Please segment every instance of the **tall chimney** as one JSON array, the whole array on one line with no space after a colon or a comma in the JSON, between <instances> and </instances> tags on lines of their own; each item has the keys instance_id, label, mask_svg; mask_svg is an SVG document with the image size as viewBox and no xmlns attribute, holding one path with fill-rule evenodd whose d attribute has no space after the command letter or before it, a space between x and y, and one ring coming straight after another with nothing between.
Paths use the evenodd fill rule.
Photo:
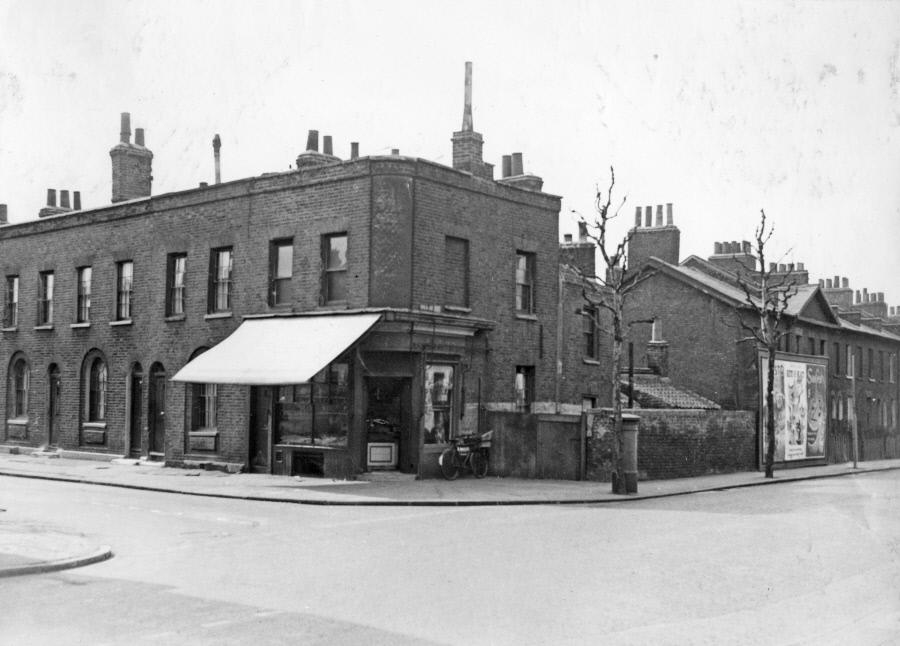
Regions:
<instances>
[{"instance_id":1,"label":"tall chimney","mask_svg":"<svg viewBox=\"0 0 900 646\"><path fill-rule=\"evenodd\" d=\"M219 134L215 134L212 143L214 154L215 182L215 184L219 184L221 180L220 155L221 141Z\"/></svg>"},{"instance_id":2,"label":"tall chimney","mask_svg":"<svg viewBox=\"0 0 900 646\"><path fill-rule=\"evenodd\" d=\"M318 140L319 134L317 130L312 130L312 129L308 131L308 136L306 148L306 152L318 152Z\"/></svg>"},{"instance_id":3,"label":"tall chimney","mask_svg":"<svg viewBox=\"0 0 900 646\"><path fill-rule=\"evenodd\" d=\"M674 226L673 211L673 203L666 203L666 209L667 213L666 224L668 226Z\"/></svg>"},{"instance_id":4,"label":"tall chimney","mask_svg":"<svg viewBox=\"0 0 900 646\"><path fill-rule=\"evenodd\" d=\"M635 228L640 228L642 223L642 206L636 206L635 217Z\"/></svg>"},{"instance_id":5,"label":"tall chimney","mask_svg":"<svg viewBox=\"0 0 900 646\"><path fill-rule=\"evenodd\" d=\"M120 142L126 144L130 143L131 130L130 123L130 113L126 112L122 112L121 117Z\"/></svg>"},{"instance_id":6,"label":"tall chimney","mask_svg":"<svg viewBox=\"0 0 900 646\"><path fill-rule=\"evenodd\" d=\"M648 204L645 208L645 226L649 228L653 226L652 215L652 206Z\"/></svg>"},{"instance_id":7,"label":"tall chimney","mask_svg":"<svg viewBox=\"0 0 900 646\"><path fill-rule=\"evenodd\" d=\"M357 142L351 142L351 159L358 159L359 155L359 143Z\"/></svg>"},{"instance_id":8,"label":"tall chimney","mask_svg":"<svg viewBox=\"0 0 900 646\"><path fill-rule=\"evenodd\" d=\"M66 209L70 209L69 191L64 189L60 191L60 207Z\"/></svg>"},{"instance_id":9,"label":"tall chimney","mask_svg":"<svg viewBox=\"0 0 900 646\"><path fill-rule=\"evenodd\" d=\"M81 211L81 198L80 191L73 191L73 209L77 211Z\"/></svg>"},{"instance_id":10,"label":"tall chimney","mask_svg":"<svg viewBox=\"0 0 900 646\"><path fill-rule=\"evenodd\" d=\"M656 216L656 226L659 227L663 226L663 205L657 205Z\"/></svg>"},{"instance_id":11,"label":"tall chimney","mask_svg":"<svg viewBox=\"0 0 900 646\"><path fill-rule=\"evenodd\" d=\"M151 192L152 178L152 163L153 153L144 146L144 130L140 128L136 129L136 140L134 144L130 143L130 113L121 113L121 132L120 141L110 151L112 166L112 203L149 196Z\"/></svg>"},{"instance_id":12,"label":"tall chimney","mask_svg":"<svg viewBox=\"0 0 900 646\"><path fill-rule=\"evenodd\" d=\"M505 178L512 176L512 159L511 155L502 155L502 177Z\"/></svg>"},{"instance_id":13,"label":"tall chimney","mask_svg":"<svg viewBox=\"0 0 900 646\"><path fill-rule=\"evenodd\" d=\"M326 134L323 138L323 153L327 155L333 155L332 140L332 136Z\"/></svg>"},{"instance_id":14,"label":"tall chimney","mask_svg":"<svg viewBox=\"0 0 900 646\"><path fill-rule=\"evenodd\" d=\"M461 130L465 132L473 132L472 101L472 62L466 61L465 66L464 97L464 110Z\"/></svg>"},{"instance_id":15,"label":"tall chimney","mask_svg":"<svg viewBox=\"0 0 900 646\"><path fill-rule=\"evenodd\" d=\"M47 207L56 207L57 203L56 196L56 190L48 188L47 191Z\"/></svg>"},{"instance_id":16,"label":"tall chimney","mask_svg":"<svg viewBox=\"0 0 900 646\"><path fill-rule=\"evenodd\" d=\"M521 152L514 152L511 156L512 161L511 164L511 175L514 176L522 175L524 173L523 168L523 157Z\"/></svg>"}]
</instances>

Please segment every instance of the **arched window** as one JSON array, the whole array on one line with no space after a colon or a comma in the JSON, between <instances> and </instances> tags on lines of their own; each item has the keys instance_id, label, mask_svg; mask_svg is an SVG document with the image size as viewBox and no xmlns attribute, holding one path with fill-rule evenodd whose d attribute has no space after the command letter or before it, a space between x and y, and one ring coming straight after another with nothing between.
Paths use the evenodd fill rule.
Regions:
<instances>
[{"instance_id":1,"label":"arched window","mask_svg":"<svg viewBox=\"0 0 900 646\"><path fill-rule=\"evenodd\" d=\"M29 370L27 362L23 356L18 356L13 360L9 375L9 388L10 396L9 417L16 419L23 419L27 417L29 382Z\"/></svg>"},{"instance_id":2,"label":"arched window","mask_svg":"<svg viewBox=\"0 0 900 646\"><path fill-rule=\"evenodd\" d=\"M88 412L88 421L93 422L101 422L106 420L106 411L108 372L106 364L101 357L96 357L90 362L89 375Z\"/></svg>"}]
</instances>

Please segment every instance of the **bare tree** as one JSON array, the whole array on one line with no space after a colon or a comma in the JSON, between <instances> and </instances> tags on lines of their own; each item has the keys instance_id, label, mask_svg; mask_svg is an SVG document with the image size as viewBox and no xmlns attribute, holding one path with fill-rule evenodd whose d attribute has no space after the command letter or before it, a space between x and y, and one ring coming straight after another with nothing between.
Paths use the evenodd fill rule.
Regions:
<instances>
[{"instance_id":1,"label":"bare tree","mask_svg":"<svg viewBox=\"0 0 900 646\"><path fill-rule=\"evenodd\" d=\"M586 283L583 291L586 301L609 312L612 326L612 364L610 370L614 422L613 489L614 493L626 493L623 457L622 410L620 377L623 361L623 354L628 328L624 315L624 305L628 291L635 282L635 274L628 272L627 249L633 230L617 241L611 241L610 225L625 204L626 197L613 210L613 192L615 185L614 169L610 166L610 183L605 195L598 185L595 195L594 215L590 220L579 214L579 220L584 226L587 235L597 246L603 261L602 275L582 276ZM595 324L600 327L599 315L596 315Z\"/></svg>"},{"instance_id":2,"label":"bare tree","mask_svg":"<svg viewBox=\"0 0 900 646\"><path fill-rule=\"evenodd\" d=\"M752 342L765 349L768 357L766 388L766 413L765 428L767 447L765 458L765 478L774 478L775 429L774 392L775 358L781 340L788 335L793 323L793 316L788 315L790 300L798 291L791 265L786 272L778 272L773 268L766 268L766 247L774 232L774 227L767 224L765 211L761 209L760 222L755 232L753 254L759 266L758 271L751 274L743 271L738 271L738 282L745 295L744 306L737 312L741 327L747 335L739 342Z\"/></svg>"}]
</instances>

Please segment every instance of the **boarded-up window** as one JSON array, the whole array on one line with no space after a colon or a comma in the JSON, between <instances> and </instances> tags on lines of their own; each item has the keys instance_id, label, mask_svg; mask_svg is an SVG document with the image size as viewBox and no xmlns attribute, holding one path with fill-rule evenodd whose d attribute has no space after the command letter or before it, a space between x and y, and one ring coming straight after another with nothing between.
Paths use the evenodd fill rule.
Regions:
<instances>
[{"instance_id":1,"label":"boarded-up window","mask_svg":"<svg viewBox=\"0 0 900 646\"><path fill-rule=\"evenodd\" d=\"M469 247L468 240L454 237L445 236L444 257L445 304L454 306L469 307Z\"/></svg>"}]
</instances>

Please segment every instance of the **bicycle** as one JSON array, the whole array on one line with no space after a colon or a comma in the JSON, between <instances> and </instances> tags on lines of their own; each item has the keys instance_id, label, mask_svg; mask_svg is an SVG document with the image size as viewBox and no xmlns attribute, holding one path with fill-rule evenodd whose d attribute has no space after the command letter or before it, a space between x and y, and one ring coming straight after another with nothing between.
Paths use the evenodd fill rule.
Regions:
<instances>
[{"instance_id":1,"label":"bicycle","mask_svg":"<svg viewBox=\"0 0 900 646\"><path fill-rule=\"evenodd\" d=\"M489 455L488 451L492 435L492 430L482 435L459 436L450 440L451 445L440 454L438 460L443 477L448 480L455 480L458 476L461 468L469 468L476 478L485 478L489 467Z\"/></svg>"}]
</instances>

